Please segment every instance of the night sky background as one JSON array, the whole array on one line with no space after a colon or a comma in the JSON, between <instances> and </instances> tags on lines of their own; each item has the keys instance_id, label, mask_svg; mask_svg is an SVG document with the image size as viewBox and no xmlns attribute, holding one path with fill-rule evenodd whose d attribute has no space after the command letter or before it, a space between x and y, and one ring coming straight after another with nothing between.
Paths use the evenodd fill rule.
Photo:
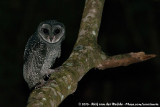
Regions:
<instances>
[{"instance_id":1,"label":"night sky background","mask_svg":"<svg viewBox=\"0 0 160 107\"><path fill-rule=\"evenodd\" d=\"M133 64L126 67L120 67L108 69L102 71L93 69L88 72L78 84L76 92L66 98L59 107L65 107L67 106L74 107L78 106L78 102L88 103L95 102L103 103L120 102L124 103L128 102L133 103L158 103L160 100L160 0L106 0L104 8L100 30L98 40L98 42L104 52L108 55L114 55L132 52L144 51L149 54L153 53L158 55L156 58L140 63ZM28 97L30 92L26 83L23 78L23 56L24 48L29 37L35 32L38 25L41 21L52 19L55 19L63 23L66 27L66 38L62 46L62 55L56 64L57 67L62 64L69 56L71 52L78 35L79 27L84 6L85 0L1 0L0 3L0 70L0 107L26 107Z\"/></svg>"}]
</instances>

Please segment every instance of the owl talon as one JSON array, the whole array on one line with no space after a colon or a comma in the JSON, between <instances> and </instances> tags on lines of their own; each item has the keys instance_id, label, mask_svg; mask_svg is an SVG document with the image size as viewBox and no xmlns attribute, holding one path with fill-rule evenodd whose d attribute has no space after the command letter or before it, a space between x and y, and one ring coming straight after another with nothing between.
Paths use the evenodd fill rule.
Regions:
<instances>
[{"instance_id":1,"label":"owl talon","mask_svg":"<svg viewBox=\"0 0 160 107\"><path fill-rule=\"evenodd\" d=\"M45 75L43 76L43 80L46 81L50 78L51 74L47 75Z\"/></svg>"},{"instance_id":2,"label":"owl talon","mask_svg":"<svg viewBox=\"0 0 160 107\"><path fill-rule=\"evenodd\" d=\"M36 85L35 88L36 89L38 89L42 87L43 86L45 85L43 84L38 84L40 85Z\"/></svg>"},{"instance_id":3,"label":"owl talon","mask_svg":"<svg viewBox=\"0 0 160 107\"><path fill-rule=\"evenodd\" d=\"M49 69L48 72L49 77L50 75L57 70L54 69Z\"/></svg>"},{"instance_id":4,"label":"owl talon","mask_svg":"<svg viewBox=\"0 0 160 107\"><path fill-rule=\"evenodd\" d=\"M45 85L46 81L44 80L40 80L40 82L36 84L35 89L38 89Z\"/></svg>"}]
</instances>

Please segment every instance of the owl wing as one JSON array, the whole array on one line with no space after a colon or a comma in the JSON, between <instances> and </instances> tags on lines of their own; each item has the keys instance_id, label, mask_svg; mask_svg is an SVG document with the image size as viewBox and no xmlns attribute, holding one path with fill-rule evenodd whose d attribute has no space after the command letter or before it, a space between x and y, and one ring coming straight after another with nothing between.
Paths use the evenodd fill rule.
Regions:
<instances>
[{"instance_id":1,"label":"owl wing","mask_svg":"<svg viewBox=\"0 0 160 107\"><path fill-rule=\"evenodd\" d=\"M28 61L28 58L31 53L32 53L32 49L33 49L36 43L36 39L37 41L38 39L39 38L34 35L32 35L29 39L25 47L24 54L24 63Z\"/></svg>"},{"instance_id":2,"label":"owl wing","mask_svg":"<svg viewBox=\"0 0 160 107\"><path fill-rule=\"evenodd\" d=\"M26 61L27 63L30 58L35 61L37 62L33 62L37 64L32 66L38 66L39 65L40 66L44 61L46 54L47 51L44 49L46 49L46 45L40 42L39 38L35 35L32 35L29 39L25 48L24 55L24 64Z\"/></svg>"}]
</instances>

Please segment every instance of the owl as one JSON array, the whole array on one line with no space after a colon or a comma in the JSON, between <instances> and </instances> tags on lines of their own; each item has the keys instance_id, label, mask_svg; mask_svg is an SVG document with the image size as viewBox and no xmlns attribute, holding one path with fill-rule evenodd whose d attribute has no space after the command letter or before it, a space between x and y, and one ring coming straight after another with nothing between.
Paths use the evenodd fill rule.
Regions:
<instances>
[{"instance_id":1,"label":"owl","mask_svg":"<svg viewBox=\"0 0 160 107\"><path fill-rule=\"evenodd\" d=\"M23 72L23 76L28 85L30 89L35 87L38 84L43 84L45 81L45 77L48 77L54 70L49 68L51 68L55 62L56 58L59 58L61 55L61 44L65 37L65 28L63 24L57 21L53 20L48 20L46 21L41 22L37 28L37 30L29 39L26 45L24 53L24 57Z\"/></svg>"}]
</instances>

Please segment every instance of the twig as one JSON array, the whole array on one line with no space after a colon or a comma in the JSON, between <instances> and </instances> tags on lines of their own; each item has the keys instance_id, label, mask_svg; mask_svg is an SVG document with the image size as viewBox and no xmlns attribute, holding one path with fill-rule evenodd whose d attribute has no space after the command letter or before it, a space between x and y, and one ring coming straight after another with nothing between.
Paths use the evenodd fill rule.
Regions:
<instances>
[{"instance_id":1,"label":"twig","mask_svg":"<svg viewBox=\"0 0 160 107\"><path fill-rule=\"evenodd\" d=\"M103 62L96 67L97 68L103 70L108 68L112 68L122 66L127 66L134 63L140 62L156 57L156 56L155 54L151 54L147 55L143 52L140 52L134 53L133 52L131 53L120 55L112 56L108 58Z\"/></svg>"}]
</instances>

